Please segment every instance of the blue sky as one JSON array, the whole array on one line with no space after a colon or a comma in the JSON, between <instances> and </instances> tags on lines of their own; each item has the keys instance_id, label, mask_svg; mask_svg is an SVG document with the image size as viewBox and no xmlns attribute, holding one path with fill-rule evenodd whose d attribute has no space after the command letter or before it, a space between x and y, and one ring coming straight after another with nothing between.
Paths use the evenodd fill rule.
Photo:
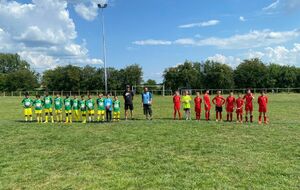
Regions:
<instances>
[{"instance_id":1,"label":"blue sky","mask_svg":"<svg viewBox=\"0 0 300 190\"><path fill-rule=\"evenodd\" d=\"M107 44L107 65L119 68L135 63L140 64L144 70L144 78L162 81L162 73L165 68L174 66L187 60L196 61L213 60L228 64L234 67L244 59L258 57L267 62L300 66L300 0L294 0L191 0L187 1L173 0L108 0L109 6L105 11L105 17ZM84 65L89 64L98 67L102 66L101 22L96 3L103 0L19 0L15 1L3 0L0 4L0 52L19 53L22 58L30 62L34 68L40 72L46 69L53 68L59 65L71 64Z\"/></svg>"}]
</instances>

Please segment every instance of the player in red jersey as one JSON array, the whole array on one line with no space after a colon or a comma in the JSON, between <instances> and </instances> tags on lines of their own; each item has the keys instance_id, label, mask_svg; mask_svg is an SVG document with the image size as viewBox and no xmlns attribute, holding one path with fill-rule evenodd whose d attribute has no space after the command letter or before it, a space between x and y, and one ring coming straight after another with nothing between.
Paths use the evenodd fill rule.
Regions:
<instances>
[{"instance_id":1,"label":"player in red jersey","mask_svg":"<svg viewBox=\"0 0 300 190\"><path fill-rule=\"evenodd\" d=\"M176 116L178 112L178 117L179 121L181 118L181 114L180 110L181 106L181 98L179 92L180 91L176 91L174 96L173 96L174 112L173 117L174 115L174 120L176 120Z\"/></svg>"},{"instance_id":2,"label":"player in red jersey","mask_svg":"<svg viewBox=\"0 0 300 190\"><path fill-rule=\"evenodd\" d=\"M237 98L236 101L236 107L237 121L238 123L242 123L243 121L243 112L244 100L242 94L239 94L238 100Z\"/></svg>"},{"instance_id":3,"label":"player in red jersey","mask_svg":"<svg viewBox=\"0 0 300 190\"><path fill-rule=\"evenodd\" d=\"M195 110L196 116L196 120L200 121L201 115L201 107L202 99L199 92L196 92L196 97L194 99Z\"/></svg>"},{"instance_id":4,"label":"player in red jersey","mask_svg":"<svg viewBox=\"0 0 300 190\"><path fill-rule=\"evenodd\" d=\"M226 101L221 95L221 91L219 91L221 90L217 91L217 95L213 98L212 103L216 105L216 121L219 122L217 121L222 121L222 116L223 106Z\"/></svg>"},{"instance_id":5,"label":"player in red jersey","mask_svg":"<svg viewBox=\"0 0 300 190\"><path fill-rule=\"evenodd\" d=\"M264 123L266 124L268 123L267 118L267 114L266 116L267 111L268 97L266 95L265 91L263 91L262 90L261 95L258 99L259 109L259 124L263 123L262 122L262 114L264 117Z\"/></svg>"},{"instance_id":6,"label":"player in red jersey","mask_svg":"<svg viewBox=\"0 0 300 190\"><path fill-rule=\"evenodd\" d=\"M231 93L230 91L230 95L226 98L226 105L227 117L227 121L228 121L232 122L233 114L235 104L235 100L236 101L234 96L232 91Z\"/></svg>"},{"instance_id":7,"label":"player in red jersey","mask_svg":"<svg viewBox=\"0 0 300 190\"><path fill-rule=\"evenodd\" d=\"M206 121L210 120L210 113L211 105L210 101L209 90L206 90L205 94L203 98L204 102L205 114Z\"/></svg>"},{"instance_id":8,"label":"player in red jersey","mask_svg":"<svg viewBox=\"0 0 300 190\"><path fill-rule=\"evenodd\" d=\"M247 92L246 96L245 94L243 98L245 101L245 108L246 114L245 119L247 123L248 121L248 116L250 113L250 121L252 124L253 120L253 102L254 98L253 94L252 94L250 89L248 89Z\"/></svg>"}]
</instances>

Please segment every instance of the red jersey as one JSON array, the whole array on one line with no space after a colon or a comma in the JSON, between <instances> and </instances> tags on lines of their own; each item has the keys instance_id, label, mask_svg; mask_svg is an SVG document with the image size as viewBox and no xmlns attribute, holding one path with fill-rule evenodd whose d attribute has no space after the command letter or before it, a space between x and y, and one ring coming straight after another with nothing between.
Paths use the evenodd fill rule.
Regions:
<instances>
[{"instance_id":1,"label":"red jersey","mask_svg":"<svg viewBox=\"0 0 300 190\"><path fill-rule=\"evenodd\" d=\"M173 95L173 103L176 105L180 105L181 99L179 95L175 95L174 97Z\"/></svg>"},{"instance_id":2,"label":"red jersey","mask_svg":"<svg viewBox=\"0 0 300 190\"><path fill-rule=\"evenodd\" d=\"M229 108L233 108L236 100L235 101L235 97L231 96L228 96L226 99L226 107Z\"/></svg>"},{"instance_id":3,"label":"red jersey","mask_svg":"<svg viewBox=\"0 0 300 190\"><path fill-rule=\"evenodd\" d=\"M215 96L212 101L216 106L221 107L222 107L226 100L221 96Z\"/></svg>"},{"instance_id":4,"label":"red jersey","mask_svg":"<svg viewBox=\"0 0 300 190\"><path fill-rule=\"evenodd\" d=\"M243 113L244 99L242 98L238 98L236 101L236 112L242 114Z\"/></svg>"},{"instance_id":5,"label":"red jersey","mask_svg":"<svg viewBox=\"0 0 300 190\"><path fill-rule=\"evenodd\" d=\"M247 106L252 105L252 102L254 98L252 93L248 94L247 94L242 98L245 100L247 101L245 102Z\"/></svg>"},{"instance_id":6,"label":"red jersey","mask_svg":"<svg viewBox=\"0 0 300 190\"><path fill-rule=\"evenodd\" d=\"M268 101L268 97L266 96L260 96L258 99L258 101L259 107L266 108L267 106Z\"/></svg>"},{"instance_id":7,"label":"red jersey","mask_svg":"<svg viewBox=\"0 0 300 190\"><path fill-rule=\"evenodd\" d=\"M205 108L206 110L210 110L211 108L210 98L209 94L205 94L203 100L204 98Z\"/></svg>"},{"instance_id":8,"label":"red jersey","mask_svg":"<svg viewBox=\"0 0 300 190\"><path fill-rule=\"evenodd\" d=\"M195 108L200 109L201 109L202 98L200 97L195 97L194 100Z\"/></svg>"}]
</instances>

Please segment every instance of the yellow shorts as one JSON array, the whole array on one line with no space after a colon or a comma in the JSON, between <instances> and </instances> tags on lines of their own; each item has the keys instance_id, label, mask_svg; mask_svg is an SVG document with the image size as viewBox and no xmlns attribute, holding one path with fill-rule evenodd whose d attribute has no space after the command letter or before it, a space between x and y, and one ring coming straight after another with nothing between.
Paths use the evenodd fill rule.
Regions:
<instances>
[{"instance_id":1,"label":"yellow shorts","mask_svg":"<svg viewBox=\"0 0 300 190\"><path fill-rule=\"evenodd\" d=\"M65 110L66 115L67 114L71 114L72 112L72 110Z\"/></svg>"},{"instance_id":2,"label":"yellow shorts","mask_svg":"<svg viewBox=\"0 0 300 190\"><path fill-rule=\"evenodd\" d=\"M83 115L86 115L86 111L81 111L82 116Z\"/></svg>"},{"instance_id":3,"label":"yellow shorts","mask_svg":"<svg viewBox=\"0 0 300 190\"><path fill-rule=\"evenodd\" d=\"M120 116L120 112L113 112L113 114L115 117L119 117Z\"/></svg>"},{"instance_id":4,"label":"yellow shorts","mask_svg":"<svg viewBox=\"0 0 300 190\"><path fill-rule=\"evenodd\" d=\"M105 111L103 110L98 110L97 114L100 115L104 115L105 113Z\"/></svg>"},{"instance_id":5,"label":"yellow shorts","mask_svg":"<svg viewBox=\"0 0 300 190\"><path fill-rule=\"evenodd\" d=\"M75 115L79 115L79 110L73 110L74 114Z\"/></svg>"},{"instance_id":6,"label":"yellow shorts","mask_svg":"<svg viewBox=\"0 0 300 190\"><path fill-rule=\"evenodd\" d=\"M42 114L42 110L35 110L35 114Z\"/></svg>"},{"instance_id":7,"label":"yellow shorts","mask_svg":"<svg viewBox=\"0 0 300 190\"><path fill-rule=\"evenodd\" d=\"M91 115L92 115L96 112L93 110L88 110L88 114Z\"/></svg>"},{"instance_id":8,"label":"yellow shorts","mask_svg":"<svg viewBox=\"0 0 300 190\"><path fill-rule=\"evenodd\" d=\"M24 115L32 115L32 108L24 108Z\"/></svg>"},{"instance_id":9,"label":"yellow shorts","mask_svg":"<svg viewBox=\"0 0 300 190\"><path fill-rule=\"evenodd\" d=\"M61 114L62 112L62 110L55 110L56 115L57 114Z\"/></svg>"},{"instance_id":10,"label":"yellow shorts","mask_svg":"<svg viewBox=\"0 0 300 190\"><path fill-rule=\"evenodd\" d=\"M52 108L45 108L44 111L44 113L52 113Z\"/></svg>"}]
</instances>

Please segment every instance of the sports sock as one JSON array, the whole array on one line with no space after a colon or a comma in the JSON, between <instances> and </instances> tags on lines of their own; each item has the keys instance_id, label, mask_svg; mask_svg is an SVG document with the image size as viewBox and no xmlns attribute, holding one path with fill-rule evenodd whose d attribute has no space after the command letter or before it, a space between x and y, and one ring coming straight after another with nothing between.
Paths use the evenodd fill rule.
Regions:
<instances>
[{"instance_id":1,"label":"sports sock","mask_svg":"<svg viewBox=\"0 0 300 190\"><path fill-rule=\"evenodd\" d=\"M216 112L216 120L218 120L218 112Z\"/></svg>"},{"instance_id":2,"label":"sports sock","mask_svg":"<svg viewBox=\"0 0 300 190\"><path fill-rule=\"evenodd\" d=\"M45 121L48 122L48 115L45 116Z\"/></svg>"},{"instance_id":3,"label":"sports sock","mask_svg":"<svg viewBox=\"0 0 300 190\"><path fill-rule=\"evenodd\" d=\"M229 121L229 114L227 112L227 121Z\"/></svg>"},{"instance_id":4,"label":"sports sock","mask_svg":"<svg viewBox=\"0 0 300 190\"><path fill-rule=\"evenodd\" d=\"M245 121L248 122L248 118L249 117L245 116Z\"/></svg>"},{"instance_id":5,"label":"sports sock","mask_svg":"<svg viewBox=\"0 0 300 190\"><path fill-rule=\"evenodd\" d=\"M232 123L233 117L233 113L230 113L230 120Z\"/></svg>"},{"instance_id":6,"label":"sports sock","mask_svg":"<svg viewBox=\"0 0 300 190\"><path fill-rule=\"evenodd\" d=\"M262 120L262 116L259 116L259 122L263 121Z\"/></svg>"},{"instance_id":7,"label":"sports sock","mask_svg":"<svg viewBox=\"0 0 300 190\"><path fill-rule=\"evenodd\" d=\"M51 122L54 123L54 118L51 114Z\"/></svg>"},{"instance_id":8,"label":"sports sock","mask_svg":"<svg viewBox=\"0 0 300 190\"><path fill-rule=\"evenodd\" d=\"M30 117L30 121L33 121L33 117L31 115Z\"/></svg>"},{"instance_id":9,"label":"sports sock","mask_svg":"<svg viewBox=\"0 0 300 190\"><path fill-rule=\"evenodd\" d=\"M28 119L27 116L25 116L25 120L27 123Z\"/></svg>"},{"instance_id":10,"label":"sports sock","mask_svg":"<svg viewBox=\"0 0 300 190\"><path fill-rule=\"evenodd\" d=\"M250 121L252 124L253 120L253 115L251 115L250 117Z\"/></svg>"},{"instance_id":11,"label":"sports sock","mask_svg":"<svg viewBox=\"0 0 300 190\"><path fill-rule=\"evenodd\" d=\"M267 118L268 117L264 116L264 122L267 123Z\"/></svg>"}]
</instances>

